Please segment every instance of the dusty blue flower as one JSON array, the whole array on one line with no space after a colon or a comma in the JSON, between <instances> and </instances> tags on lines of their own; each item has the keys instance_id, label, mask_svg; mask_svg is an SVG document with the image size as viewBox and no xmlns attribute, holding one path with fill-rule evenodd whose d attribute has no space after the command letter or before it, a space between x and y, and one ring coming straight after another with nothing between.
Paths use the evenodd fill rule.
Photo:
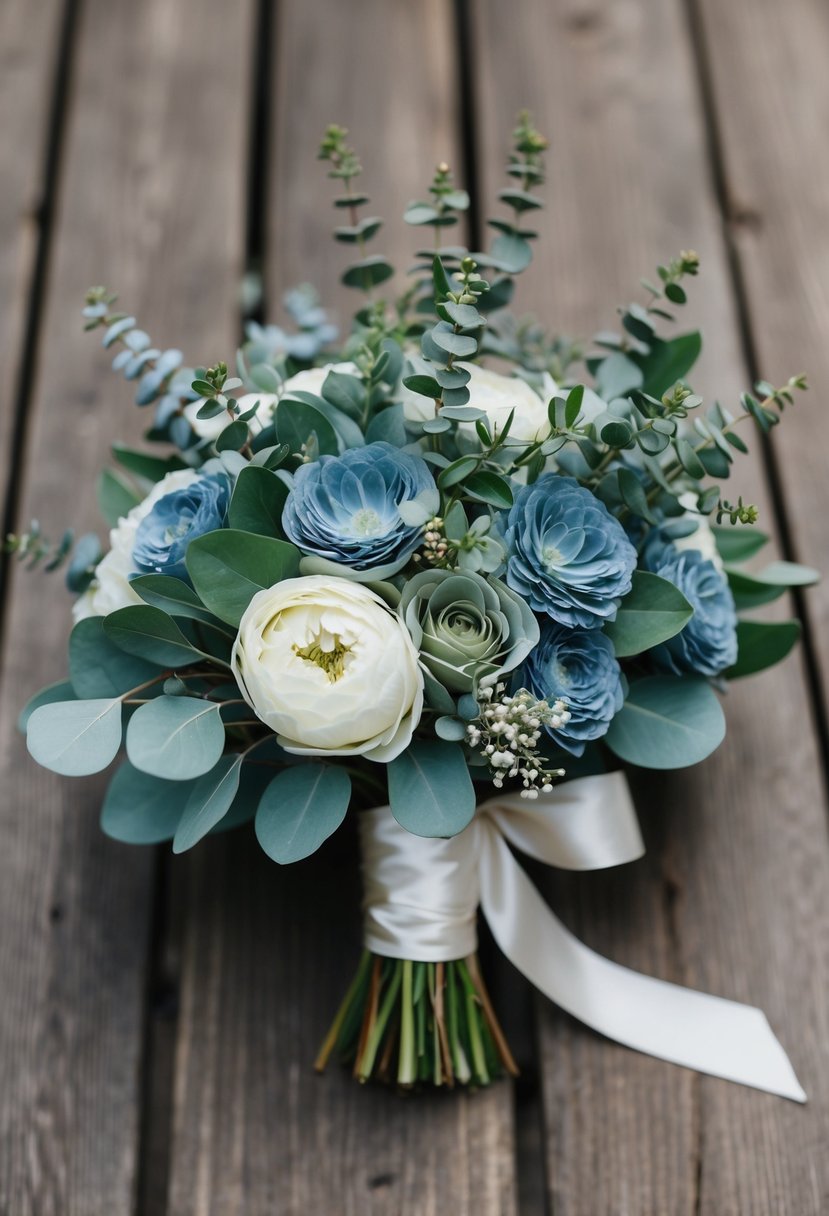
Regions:
<instances>
[{"instance_id":1,"label":"dusty blue flower","mask_svg":"<svg viewBox=\"0 0 829 1216\"><path fill-rule=\"evenodd\" d=\"M548 728L548 732L559 745L574 755L581 756L587 742L604 736L615 714L621 709L624 698L621 673L610 639L598 630L573 630L549 621L542 627L540 640L527 660L518 677L535 696L552 704L559 699L565 700L570 719L560 729Z\"/></svg>"},{"instance_id":2,"label":"dusty blue flower","mask_svg":"<svg viewBox=\"0 0 829 1216\"><path fill-rule=\"evenodd\" d=\"M224 526L231 490L230 478L223 474L200 476L184 487L173 491L159 499L138 526L133 547L133 564L140 573L161 573L180 578L187 578L185 556L190 540Z\"/></svg>"},{"instance_id":3,"label":"dusty blue flower","mask_svg":"<svg viewBox=\"0 0 829 1216\"><path fill-rule=\"evenodd\" d=\"M619 522L593 494L572 478L549 474L519 491L502 525L508 553L506 582L528 600L534 610L545 613L568 627L597 628L614 619L620 600L629 591L638 556Z\"/></svg>"},{"instance_id":4,"label":"dusty blue flower","mask_svg":"<svg viewBox=\"0 0 829 1216\"><path fill-rule=\"evenodd\" d=\"M346 450L342 456L323 455L318 461L299 467L281 519L286 534L304 553L362 571L392 565L399 570L420 543L423 534L422 523L436 513L439 505L438 491L428 465L418 456L402 452L387 442L376 442L360 448ZM401 513L401 505L416 501L421 510L415 513L418 523L406 522Z\"/></svg>"},{"instance_id":5,"label":"dusty blue flower","mask_svg":"<svg viewBox=\"0 0 829 1216\"><path fill-rule=\"evenodd\" d=\"M737 620L734 599L725 576L698 549L678 548L657 529L643 548L642 561L646 569L672 582L683 594L694 609L694 614L680 633L651 652L656 663L664 669L677 674L689 672L707 677L715 677L736 662L738 647L736 630Z\"/></svg>"}]
</instances>

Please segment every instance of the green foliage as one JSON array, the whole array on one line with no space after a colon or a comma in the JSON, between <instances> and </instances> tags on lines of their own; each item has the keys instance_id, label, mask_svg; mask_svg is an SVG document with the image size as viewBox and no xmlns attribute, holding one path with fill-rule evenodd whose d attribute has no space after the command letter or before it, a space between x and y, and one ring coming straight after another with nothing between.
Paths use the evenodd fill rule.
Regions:
<instances>
[{"instance_id":1,"label":"green foliage","mask_svg":"<svg viewBox=\"0 0 829 1216\"><path fill-rule=\"evenodd\" d=\"M158 675L157 667L134 654L125 653L104 630L104 617L91 617L78 622L73 629L69 641L69 666L70 680L75 696L81 699L92 698L118 697L154 681Z\"/></svg>"},{"instance_id":2,"label":"green foliage","mask_svg":"<svg viewBox=\"0 0 829 1216\"><path fill-rule=\"evenodd\" d=\"M402 826L417 835L431 837L449 837L457 834L471 821L475 808L475 794L462 748L459 744L440 740L414 740L406 751L388 764L389 797L392 813Z\"/></svg>"},{"instance_id":3,"label":"green foliage","mask_svg":"<svg viewBox=\"0 0 829 1216\"><path fill-rule=\"evenodd\" d=\"M281 523L282 513L288 493L288 486L276 473L262 467L250 465L242 471L237 479L229 507L228 520L229 526L233 529L284 539Z\"/></svg>"},{"instance_id":4,"label":"green foliage","mask_svg":"<svg viewBox=\"0 0 829 1216\"><path fill-rule=\"evenodd\" d=\"M800 622L796 620L780 622L761 622L744 620L737 623L738 657L736 664L725 674L729 680L757 673L782 661L790 652L799 639L802 631Z\"/></svg>"},{"instance_id":5,"label":"green foliage","mask_svg":"<svg viewBox=\"0 0 829 1216\"><path fill-rule=\"evenodd\" d=\"M224 755L211 770L196 779L190 789L175 831L173 843L173 853L180 853L190 849L214 828L229 811L238 792L243 759L242 754Z\"/></svg>"},{"instance_id":6,"label":"green foliage","mask_svg":"<svg viewBox=\"0 0 829 1216\"><path fill-rule=\"evenodd\" d=\"M154 776L176 781L190 780L209 772L218 762L224 749L225 733L218 704L198 698L164 694L141 705L133 714L127 726L126 747L130 762L140 770Z\"/></svg>"},{"instance_id":7,"label":"green foliage","mask_svg":"<svg viewBox=\"0 0 829 1216\"><path fill-rule=\"evenodd\" d=\"M167 613L156 607L142 605L120 609L104 618L103 627L106 634L114 644L127 654L138 656L157 666L174 669L191 665L203 657L202 653L192 645Z\"/></svg>"},{"instance_id":8,"label":"green foliage","mask_svg":"<svg viewBox=\"0 0 829 1216\"><path fill-rule=\"evenodd\" d=\"M617 658L637 655L666 641L680 632L693 615L693 608L674 584L648 571L634 571L632 590L622 601L615 621L605 626L605 632L612 640Z\"/></svg>"},{"instance_id":9,"label":"green foliage","mask_svg":"<svg viewBox=\"0 0 829 1216\"><path fill-rule=\"evenodd\" d=\"M173 838L189 796L196 782L171 781L143 772L126 760L114 774L105 796L101 814L101 826L106 835L126 844L156 844Z\"/></svg>"},{"instance_id":10,"label":"green foliage","mask_svg":"<svg viewBox=\"0 0 829 1216\"><path fill-rule=\"evenodd\" d=\"M299 860L311 854L340 826L348 808L351 794L351 783L345 769L326 764L313 762L288 769L274 777L263 794L256 814L255 829L261 848L275 861L284 864Z\"/></svg>"},{"instance_id":11,"label":"green foliage","mask_svg":"<svg viewBox=\"0 0 829 1216\"><path fill-rule=\"evenodd\" d=\"M186 558L187 568L196 591L207 608L220 619L236 627L250 601L257 592L286 578L295 577L299 571L299 551L290 543L231 529L226 529L201 536L189 545Z\"/></svg>"},{"instance_id":12,"label":"green foliage","mask_svg":"<svg viewBox=\"0 0 829 1216\"><path fill-rule=\"evenodd\" d=\"M122 734L122 707L120 697L62 702L42 703L29 716L27 724L27 744L29 752L39 764L63 776L83 776L101 771L111 763L119 750Z\"/></svg>"},{"instance_id":13,"label":"green foliage","mask_svg":"<svg viewBox=\"0 0 829 1216\"><path fill-rule=\"evenodd\" d=\"M614 718L606 737L607 746L622 760L646 768L669 770L690 766L703 760L719 746L725 734L725 720L719 701L708 683L700 679L657 674L632 682L624 707Z\"/></svg>"}]
</instances>

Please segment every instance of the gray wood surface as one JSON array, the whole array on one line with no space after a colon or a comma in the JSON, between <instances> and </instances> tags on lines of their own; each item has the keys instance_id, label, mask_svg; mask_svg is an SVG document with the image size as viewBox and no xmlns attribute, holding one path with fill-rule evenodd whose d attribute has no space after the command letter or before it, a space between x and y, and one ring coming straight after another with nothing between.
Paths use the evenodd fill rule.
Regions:
<instances>
[{"instance_id":1,"label":"gray wood surface","mask_svg":"<svg viewBox=\"0 0 829 1216\"><path fill-rule=\"evenodd\" d=\"M310 861L281 870L263 856L248 830L209 840L184 859L113 845L96 826L103 781L66 782L35 768L12 724L28 692L63 673L68 604L56 582L16 571L7 597L0 712L0 1216L467 1216L693 1216L816 1215L829 1210L829 951L829 868L821 722L809 693L827 678L829 591L807 598L817 670L810 685L803 652L730 692L728 746L696 770L637 782L648 857L608 875L534 875L563 919L591 946L635 968L763 1007L811 1097L806 1108L642 1057L601 1039L539 998L485 946L493 989L525 1071L520 1083L473 1096L398 1096L357 1086L333 1064L321 1079L309 1065L358 957L359 928L355 838L347 829ZM756 370L776 381L806 369L815 386L774 438L774 461L796 556L829 567L819 413L827 382L826 63L829 23L820 0L665 0L527 0L526 4L283 0L272 8L266 81L271 141L248 148L262 5L211 0L76 0L52 164L61 170L41 211L64 4L7 0L0 13L0 378L0 451L7 452L27 316L35 315L38 358L26 423L20 523L37 513L46 528L98 526L91 485L112 438L137 438L143 421L94 340L80 334L79 303L89 281L105 279L158 337L181 346L192 363L233 357L250 187L248 156L269 172L264 224L254 233L251 261L264 259L267 319L281 320L281 292L301 279L313 280L343 321L355 301L337 280L348 253L327 236L337 216L315 144L327 122L344 122L363 158L371 211L389 219L377 245L404 269L419 237L397 223L405 201L422 193L436 161L477 162L485 215L497 187L516 109L528 104L553 142L538 258L520 283L519 309L537 309L553 329L585 334L614 322L612 306L636 296L638 277L685 246L699 249L703 268L681 322L704 327L707 344L697 387L732 404ZM758 446L732 482L761 506L764 528L778 530ZM464 59L479 113L471 131L463 123ZM465 14L471 38L461 54L457 13Z\"/></svg>"},{"instance_id":2,"label":"gray wood surface","mask_svg":"<svg viewBox=\"0 0 829 1216\"><path fill-rule=\"evenodd\" d=\"M505 1085L467 1099L438 1094L406 1101L380 1088L361 1089L333 1060L323 1077L313 1075L312 1062L359 958L357 860L352 841L339 837L308 863L282 869L266 859L248 831L243 839L211 841L192 858L184 928L181 1026L176 1065L176 1103L170 1212L178 1216L229 1216L244 1209L248 1213L438 1216L448 1206L459 1216L508 1216L515 1211L510 1090ZM366 167L361 183L372 198L371 213L389 217L383 248L404 271L419 237L397 221L408 199L422 193L437 160L455 157L450 11L446 5L391 6L379 0L329 10L324 32L309 5L294 0L281 4L275 36L274 74L277 84L271 188L270 315L275 315L283 290L308 277L345 312L356 303L337 282L348 253L328 235L337 215L331 203L335 188L314 156L323 129L332 120L346 125ZM309 75L305 67L312 55L317 69Z\"/></svg>"},{"instance_id":3,"label":"gray wood surface","mask_svg":"<svg viewBox=\"0 0 829 1216\"><path fill-rule=\"evenodd\" d=\"M540 1011L550 1202L554 1212L821 1212L829 1200L829 1163L822 1152L829 1086L825 992L828 979L824 936L815 929L829 918L829 862L819 756L800 659L794 658L772 672L735 687L728 698L729 740L711 760L683 775L643 779L638 788L650 856L616 874L549 882L552 902L590 945L643 971L762 1006L786 1045L812 1100L807 1109L638 1057L598 1039L544 1002ZM539 312L585 333L613 323L606 301L632 297L639 276L683 247L698 249L703 273L691 288L687 320L703 326L707 345L697 386L733 405L748 379L739 338L733 289L712 184L703 110L682 4L523 5L519 18L493 1L478 7L479 96L483 117L481 144L485 181L497 180L504 113L528 101L552 141L550 197L542 247L528 289ZM757 455L737 466L734 482L762 507L764 528L774 522ZM818 562L822 547L813 533L810 552Z\"/></svg>"},{"instance_id":4,"label":"gray wood surface","mask_svg":"<svg viewBox=\"0 0 829 1216\"><path fill-rule=\"evenodd\" d=\"M145 420L132 403L130 389L114 377L96 340L81 334L80 308L87 285L104 277L119 288L123 300L198 359L208 359L234 341L244 199L245 96L238 86L248 48L243 6L151 0L143 5L87 3L78 32L48 293L41 331L39 370L28 426L27 463L21 519L35 514L55 533L69 521L100 528L92 487L110 441L136 437ZM0 1211L9 1216L124 1216L134 1210L137 1187L148 947L153 891L153 853L115 845L101 835L97 824L103 781L63 781L32 764L13 725L19 705L38 685L64 676L69 604L58 580L17 571L13 581L0 706L0 872L0 1095ZM216 145L224 149L224 165L216 171Z\"/></svg>"}]
</instances>

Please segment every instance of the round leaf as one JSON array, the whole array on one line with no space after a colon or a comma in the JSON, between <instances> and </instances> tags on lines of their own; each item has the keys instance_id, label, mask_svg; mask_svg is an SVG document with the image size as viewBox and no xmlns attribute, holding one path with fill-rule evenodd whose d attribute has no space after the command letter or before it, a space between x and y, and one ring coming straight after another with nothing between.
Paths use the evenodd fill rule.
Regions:
<instances>
[{"instance_id":1,"label":"round leaf","mask_svg":"<svg viewBox=\"0 0 829 1216\"><path fill-rule=\"evenodd\" d=\"M299 572L299 551L287 542L232 529L223 529L204 535L191 542L187 550L186 563L195 588L204 604L222 620L237 627L250 601L257 592Z\"/></svg>"},{"instance_id":2,"label":"round leaf","mask_svg":"<svg viewBox=\"0 0 829 1216\"><path fill-rule=\"evenodd\" d=\"M163 610L147 605L138 605L120 609L104 618L103 627L106 634L122 651L145 659L161 667L177 668L196 662L201 656L199 651L192 647L174 621Z\"/></svg>"},{"instance_id":3,"label":"round leaf","mask_svg":"<svg viewBox=\"0 0 829 1216\"><path fill-rule=\"evenodd\" d=\"M181 853L192 847L213 829L230 809L239 788L242 754L223 756L215 767L195 781L183 809L173 842L173 853Z\"/></svg>"},{"instance_id":4,"label":"round leaf","mask_svg":"<svg viewBox=\"0 0 829 1216\"><path fill-rule=\"evenodd\" d=\"M118 698L51 703L42 705L31 714L27 727L27 744L29 752L38 763L51 770L65 776L84 776L101 771L111 763L119 750L122 734L122 705Z\"/></svg>"},{"instance_id":5,"label":"round leaf","mask_svg":"<svg viewBox=\"0 0 829 1216\"><path fill-rule=\"evenodd\" d=\"M127 761L120 766L109 785L101 811L101 825L103 832L112 838L127 844L155 844L173 837L192 788L193 782L176 782L162 779L142 772Z\"/></svg>"},{"instance_id":6,"label":"round leaf","mask_svg":"<svg viewBox=\"0 0 829 1216\"><path fill-rule=\"evenodd\" d=\"M429 837L447 837L455 835L468 825L475 812L475 794L462 749L456 742L414 740L406 751L390 762L387 769L391 810L400 825L417 835Z\"/></svg>"},{"instance_id":7,"label":"round leaf","mask_svg":"<svg viewBox=\"0 0 829 1216\"><path fill-rule=\"evenodd\" d=\"M152 775L174 781L190 780L210 771L221 757L226 738L219 705L196 698L163 695L137 708L129 722L126 734L126 745L128 757L134 766Z\"/></svg>"},{"instance_id":8,"label":"round leaf","mask_svg":"<svg viewBox=\"0 0 829 1216\"><path fill-rule=\"evenodd\" d=\"M719 701L708 683L698 678L660 675L642 679L632 684L625 705L614 718L606 737L606 743L615 754L629 763L652 769L669 770L686 767L700 762L718 747L725 735L725 720Z\"/></svg>"},{"instance_id":9,"label":"round leaf","mask_svg":"<svg viewBox=\"0 0 829 1216\"><path fill-rule=\"evenodd\" d=\"M675 585L668 580L646 571L636 571L633 575L632 591L622 600L615 622L605 626L605 632L611 638L617 658L639 654L669 639L681 631L693 615L693 608Z\"/></svg>"},{"instance_id":10,"label":"round leaf","mask_svg":"<svg viewBox=\"0 0 829 1216\"><path fill-rule=\"evenodd\" d=\"M124 652L104 631L104 617L91 617L79 621L72 630L69 642L69 669L71 683L78 698L116 697L137 687L158 675L157 667L145 660Z\"/></svg>"},{"instance_id":11,"label":"round leaf","mask_svg":"<svg viewBox=\"0 0 829 1216\"><path fill-rule=\"evenodd\" d=\"M351 781L343 768L320 763L309 763L290 768L274 777L263 794L256 814L255 829L259 843L268 856L281 864L297 861L313 853L340 825L348 808L351 792Z\"/></svg>"}]
</instances>

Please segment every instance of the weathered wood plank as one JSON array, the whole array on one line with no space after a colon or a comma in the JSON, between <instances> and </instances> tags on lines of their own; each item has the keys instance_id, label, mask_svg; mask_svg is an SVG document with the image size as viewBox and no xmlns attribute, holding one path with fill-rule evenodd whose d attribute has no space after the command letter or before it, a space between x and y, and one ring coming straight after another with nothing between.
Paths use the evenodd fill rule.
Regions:
<instances>
[{"instance_id":1,"label":"weathered wood plank","mask_svg":"<svg viewBox=\"0 0 829 1216\"><path fill-rule=\"evenodd\" d=\"M38 221L43 201L46 152L49 141L49 104L57 67L64 5L60 0L50 0L33 8L23 0L11 0L0 10L0 113L4 116L0 134L0 247L0 367L3 371L0 392L0 452L8 453L15 419L16 398L27 316L36 262L39 231ZM0 511L5 503L6 489L12 470L5 456L0 467Z\"/></svg>"},{"instance_id":2,"label":"weathered wood plank","mask_svg":"<svg viewBox=\"0 0 829 1216\"><path fill-rule=\"evenodd\" d=\"M179 341L194 360L209 359L234 341L242 238L245 98L238 81L245 76L250 5L152 0L140 6L90 1L80 26L49 293L40 342L41 367L32 408L22 518L37 512L45 527L98 526L92 486L110 439L136 437L144 420L108 369L108 361L80 331L81 295L91 279L108 278L158 333ZM151 911L153 854L112 844L97 829L102 781L70 783L35 768L14 730L14 716L26 694L62 673L70 604L56 581L20 573L14 579L0 712L0 771L3 850L0 860L0 975L0 1211L17 1216L128 1216L135 1203L148 933Z\"/></svg>"},{"instance_id":3,"label":"weathered wood plank","mask_svg":"<svg viewBox=\"0 0 829 1216\"><path fill-rule=\"evenodd\" d=\"M778 382L794 373L807 372L814 392L799 398L794 414L773 440L785 497L793 543L800 560L825 569L829 563L829 547L824 520L825 456L829 430L823 399L829 385L829 350L825 339L829 325L829 227L827 209L829 182L825 135L829 101L829 83L825 68L829 46L829 20L821 0L799 0L783 8L765 0L756 4L743 0L723 6L695 0L690 10L697 15L705 69L715 107L728 231L738 256L759 373ZM825 698L829 680L829 583L825 581L808 595L807 605Z\"/></svg>"},{"instance_id":4,"label":"weathered wood plank","mask_svg":"<svg viewBox=\"0 0 829 1216\"><path fill-rule=\"evenodd\" d=\"M826 1164L817 1147L826 1134L826 1008L820 995L827 983L826 947L815 930L829 916L829 873L819 761L802 670L796 660L733 691L727 706L731 735L721 754L689 773L639 785L649 858L614 874L550 880L551 899L571 926L594 947L638 969L763 1006L787 1046L812 1099L808 1109L639 1057L599 1039L544 1003L541 1008L541 1049L548 1135L549 1194L555 1213L818 1212L827 1182ZM704 276L693 287L688 319L703 324L708 344L698 386L733 402L744 377L731 287L718 226L689 41L680 4L528 4L516 12L487 1L477 7L476 63L483 114L482 165L491 189L500 163L505 115L528 103L552 140L550 210L538 263L528 274L526 296L555 326L586 333L614 321L609 306L634 294L638 275L683 246L700 250ZM765 525L771 514L756 458L739 467L740 486L762 505ZM723 50L724 76L732 58Z\"/></svg>"},{"instance_id":5,"label":"weathered wood plank","mask_svg":"<svg viewBox=\"0 0 829 1216\"><path fill-rule=\"evenodd\" d=\"M473 1097L422 1095L408 1100L378 1089L361 1089L333 1063L322 1079L312 1075L311 1061L353 971L359 952L356 854L346 831L309 862L279 870L263 856L251 838L211 841L191 859L184 942L183 1002L177 1074L175 1155L170 1216L230 1216L242 1210L252 1213L431 1216L446 1212L508 1215L515 1211L510 1090L506 1085ZM382 247L404 268L418 238L393 224L407 199L421 193L435 163L455 150L451 11L445 4L389 5L379 0L317 8L290 0L280 5L273 69L277 86L271 212L270 314L287 286L310 278L345 311L345 295L333 289L347 253L327 236L335 216L323 167L315 161L316 144L327 122L344 122L364 160L366 191L373 197L372 212L390 217Z\"/></svg>"}]
</instances>

